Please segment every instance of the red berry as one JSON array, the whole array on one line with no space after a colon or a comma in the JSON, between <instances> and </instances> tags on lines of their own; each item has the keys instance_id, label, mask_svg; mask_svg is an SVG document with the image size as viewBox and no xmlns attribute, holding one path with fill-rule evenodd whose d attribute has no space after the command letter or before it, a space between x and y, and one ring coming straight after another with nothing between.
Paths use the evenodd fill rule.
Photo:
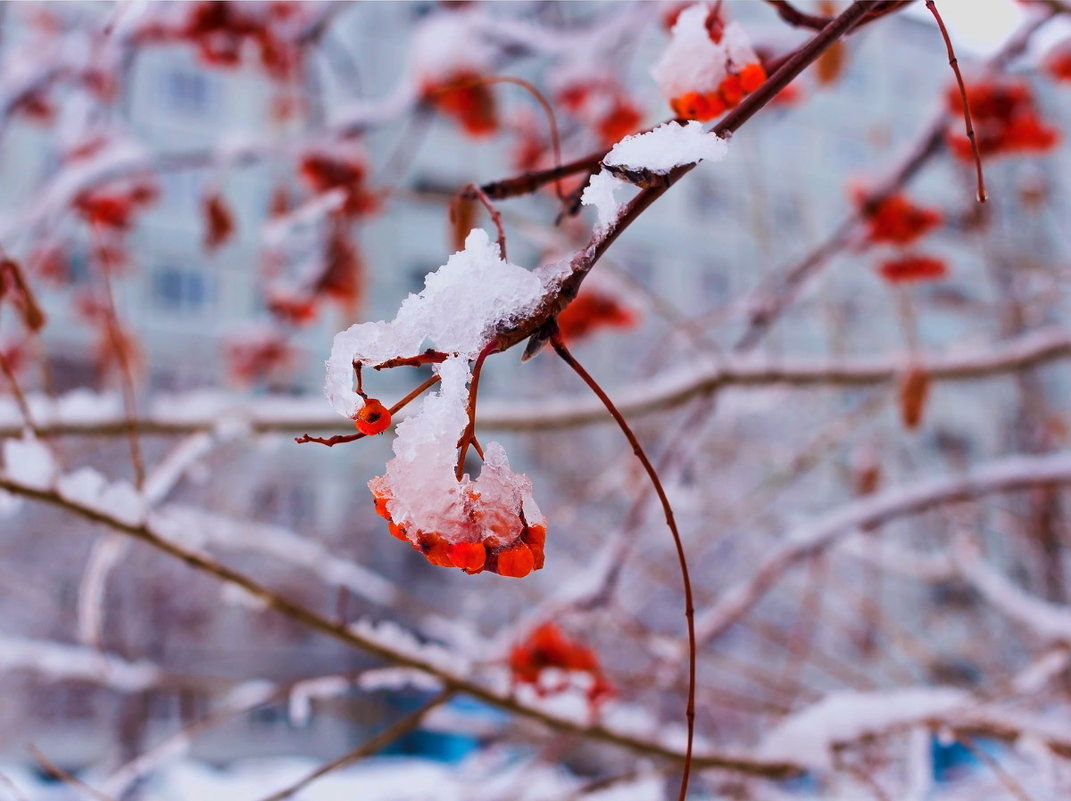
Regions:
<instances>
[{"instance_id":1,"label":"red berry","mask_svg":"<svg viewBox=\"0 0 1071 801\"><path fill-rule=\"evenodd\" d=\"M363 407L356 414L354 418L355 427L361 433L367 435L374 435L380 433L390 426L391 420L391 415L388 409L379 401L373 398L367 398Z\"/></svg>"}]
</instances>

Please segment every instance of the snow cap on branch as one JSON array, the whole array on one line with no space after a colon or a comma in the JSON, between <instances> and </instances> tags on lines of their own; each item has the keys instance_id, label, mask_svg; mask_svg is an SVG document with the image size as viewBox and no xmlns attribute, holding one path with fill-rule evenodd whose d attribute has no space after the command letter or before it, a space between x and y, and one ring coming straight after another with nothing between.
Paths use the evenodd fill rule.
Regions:
<instances>
[{"instance_id":1,"label":"snow cap on branch","mask_svg":"<svg viewBox=\"0 0 1071 801\"><path fill-rule=\"evenodd\" d=\"M703 160L721 161L727 153L727 143L714 134L705 132L701 123L689 120L685 125L674 122L667 122L650 131L626 137L615 145L602 161L608 168L634 172L644 171L659 174L666 174L678 166L693 164Z\"/></svg>"},{"instance_id":2,"label":"snow cap on branch","mask_svg":"<svg viewBox=\"0 0 1071 801\"><path fill-rule=\"evenodd\" d=\"M691 92L707 92L716 90L729 73L729 68L738 69L759 62L746 31L739 22L733 21L725 25L718 42L708 29L707 21L710 11L704 3L697 3L681 12L671 32L671 42L651 71L663 95L669 99Z\"/></svg>"},{"instance_id":3,"label":"snow cap on branch","mask_svg":"<svg viewBox=\"0 0 1071 801\"><path fill-rule=\"evenodd\" d=\"M378 364L393 358L418 354L429 344L464 361L474 359L491 340L497 328L523 316L537 305L543 293L542 284L537 276L521 267L503 261L497 246L482 229L474 229L467 237L464 250L452 255L444 266L426 277L424 291L405 298L394 320L357 324L336 335L327 365L326 394L333 408L341 415L351 418L364 402L353 390L353 363Z\"/></svg>"}]
</instances>

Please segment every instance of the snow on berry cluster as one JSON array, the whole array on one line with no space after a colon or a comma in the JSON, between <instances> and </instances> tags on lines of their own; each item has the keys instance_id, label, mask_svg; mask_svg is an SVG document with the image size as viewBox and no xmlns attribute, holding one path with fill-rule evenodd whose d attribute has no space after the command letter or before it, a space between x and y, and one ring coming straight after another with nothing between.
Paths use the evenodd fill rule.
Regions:
<instances>
[{"instance_id":1,"label":"snow on berry cluster","mask_svg":"<svg viewBox=\"0 0 1071 801\"><path fill-rule=\"evenodd\" d=\"M483 39L473 23L472 15L464 10L431 15L420 27L413 40L411 71L420 91L421 98L442 113L454 118L470 136L484 136L497 132L499 123L495 99L488 85L478 82L493 70L493 50Z\"/></svg>"},{"instance_id":2,"label":"snow on berry cluster","mask_svg":"<svg viewBox=\"0 0 1071 801\"><path fill-rule=\"evenodd\" d=\"M529 477L512 471L503 448L495 442L485 443L483 467L478 477L456 476L459 446L468 424L470 364L494 339L497 330L532 311L543 296L544 286L535 274L504 261L485 231L476 228L467 237L464 250L452 255L446 264L426 278L424 290L404 300L394 320L357 324L336 335L327 365L326 395L336 412L361 424L368 400L354 390L354 366L376 366L390 360L418 355L431 345L446 357L431 367L441 379L435 391L422 401L419 410L398 425L393 457L384 474L370 481L378 513L389 521L391 533L408 541L434 564L458 567L472 573L483 570L520 577L542 566L546 522L533 499Z\"/></svg>"},{"instance_id":3,"label":"snow on berry cluster","mask_svg":"<svg viewBox=\"0 0 1071 801\"><path fill-rule=\"evenodd\" d=\"M745 29L737 22L721 23L720 4L712 9L700 2L682 11L672 29L670 43L651 71L663 95L679 117L708 122L736 105L766 80L765 71L752 47Z\"/></svg>"}]
</instances>

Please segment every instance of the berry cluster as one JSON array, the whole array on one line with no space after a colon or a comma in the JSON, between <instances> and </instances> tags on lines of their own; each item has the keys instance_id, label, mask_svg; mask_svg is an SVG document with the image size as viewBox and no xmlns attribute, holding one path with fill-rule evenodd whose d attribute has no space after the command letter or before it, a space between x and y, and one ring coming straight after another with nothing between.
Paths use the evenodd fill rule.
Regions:
<instances>
[{"instance_id":1,"label":"berry cluster","mask_svg":"<svg viewBox=\"0 0 1071 801\"><path fill-rule=\"evenodd\" d=\"M967 97L974 125L979 152L984 157L1027 152L1044 152L1056 146L1059 140L1058 132L1044 123L1039 117L1031 91L1024 83L985 81L975 83L968 88ZM948 134L949 146L956 157L965 161L973 160L973 153L969 139L965 135ZM958 88L952 86L947 95L947 107L952 114L961 115L964 109Z\"/></svg>"},{"instance_id":2,"label":"berry cluster","mask_svg":"<svg viewBox=\"0 0 1071 801\"><path fill-rule=\"evenodd\" d=\"M481 501L480 494L470 489L466 494L464 514L471 524L471 539L450 542L437 532L427 532L396 524L388 508L392 496L382 480L373 479L371 483L376 513L388 522L388 530L394 537L408 542L432 564L443 567L456 567L472 575L485 571L509 577L521 578L543 567L546 530L543 525L528 525L523 515L489 507ZM507 538L519 518L520 534L511 540ZM488 526L499 533L481 540L482 532ZM495 525L500 519L503 525Z\"/></svg>"},{"instance_id":3,"label":"berry cluster","mask_svg":"<svg viewBox=\"0 0 1071 801\"><path fill-rule=\"evenodd\" d=\"M602 672L594 650L567 637L556 624L548 622L540 625L531 631L526 640L513 648L509 658L509 665L514 681L533 686L540 695L564 691L573 685L567 681L562 681L555 685L549 685L544 679L549 671L564 671L574 674L584 674L587 678L585 690L590 704L594 707L615 693L615 689Z\"/></svg>"},{"instance_id":4,"label":"berry cluster","mask_svg":"<svg viewBox=\"0 0 1071 801\"><path fill-rule=\"evenodd\" d=\"M556 93L558 106L574 115L595 132L603 145L610 146L639 128L643 120L643 113L628 96L624 88L614 80L599 80L571 81L560 88Z\"/></svg>"},{"instance_id":5,"label":"berry cluster","mask_svg":"<svg viewBox=\"0 0 1071 801\"><path fill-rule=\"evenodd\" d=\"M898 257L884 261L879 265L878 270L885 279L891 283L902 283L933 280L937 280L946 276L948 270L944 261L934 257L918 254L906 253Z\"/></svg>"},{"instance_id":6,"label":"berry cluster","mask_svg":"<svg viewBox=\"0 0 1071 801\"><path fill-rule=\"evenodd\" d=\"M349 143L344 147L340 146L331 150L321 149L310 151L303 156L299 165L299 173L304 181L314 193L322 195L334 191L341 191L344 199L340 212L349 217L357 217L376 211L379 205L378 200L365 185L367 169L364 153L358 145Z\"/></svg>"},{"instance_id":7,"label":"berry cluster","mask_svg":"<svg viewBox=\"0 0 1071 801\"><path fill-rule=\"evenodd\" d=\"M716 118L726 111L735 107L744 97L757 89L766 79L765 68L758 62L745 65L737 72L730 71L715 90L704 92L691 91L671 99L670 104L677 117L705 122Z\"/></svg>"},{"instance_id":8,"label":"berry cluster","mask_svg":"<svg viewBox=\"0 0 1071 801\"><path fill-rule=\"evenodd\" d=\"M494 96L486 83L480 83L481 77L475 72L461 71L442 81L425 83L422 93L423 100L444 114L457 120L467 134L478 137L493 134L498 130L498 120Z\"/></svg>"},{"instance_id":9,"label":"berry cluster","mask_svg":"<svg viewBox=\"0 0 1071 801\"><path fill-rule=\"evenodd\" d=\"M910 244L926 234L942 222L943 216L939 210L915 205L904 194L896 194L888 197L868 209L865 207L868 229L868 240L873 243L884 243L903 246ZM861 203L865 198L859 197Z\"/></svg>"},{"instance_id":10,"label":"berry cluster","mask_svg":"<svg viewBox=\"0 0 1071 801\"><path fill-rule=\"evenodd\" d=\"M907 249L942 223L943 215L939 210L916 205L903 194L894 194L875 203L868 202L865 191L858 188L855 192L855 200L860 206L868 228L864 245L890 245L897 249L896 256L880 261L877 270L886 281L896 284L941 279L948 273L946 263L938 258L917 253Z\"/></svg>"}]
</instances>

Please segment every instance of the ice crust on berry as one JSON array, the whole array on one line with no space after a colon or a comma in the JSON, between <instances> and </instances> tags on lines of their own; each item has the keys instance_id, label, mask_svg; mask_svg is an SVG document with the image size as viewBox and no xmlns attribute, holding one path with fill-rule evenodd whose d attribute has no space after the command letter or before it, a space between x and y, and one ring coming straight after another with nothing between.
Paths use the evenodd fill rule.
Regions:
<instances>
[{"instance_id":1,"label":"ice crust on berry","mask_svg":"<svg viewBox=\"0 0 1071 801\"><path fill-rule=\"evenodd\" d=\"M705 132L701 123L693 120L683 125L673 122L667 122L648 132L628 136L616 144L603 159L604 165L635 171L643 170L654 173L664 174L679 166L698 162L702 160L721 161L727 153L727 143L714 134Z\"/></svg>"},{"instance_id":2,"label":"ice crust on berry","mask_svg":"<svg viewBox=\"0 0 1071 801\"><path fill-rule=\"evenodd\" d=\"M410 294L403 302L394 320L356 324L335 336L327 368L325 392L333 408L342 415L351 419L364 401L353 390L353 361L374 365L396 357L413 356L430 347L457 356L462 363L474 359L494 335L495 329L533 310L543 295L542 283L537 276L521 267L504 261L497 246L483 229L474 229L467 237L464 250L452 255L444 266L427 276L424 289L418 294Z\"/></svg>"},{"instance_id":3,"label":"ice crust on berry","mask_svg":"<svg viewBox=\"0 0 1071 801\"><path fill-rule=\"evenodd\" d=\"M625 188L630 184L604 170L591 176L590 180L581 197L582 204L595 207L597 217L597 228L606 228L617 218L624 203L616 199L616 191Z\"/></svg>"},{"instance_id":4,"label":"ice crust on berry","mask_svg":"<svg viewBox=\"0 0 1071 801\"><path fill-rule=\"evenodd\" d=\"M710 9L701 2L682 11L671 32L671 41L651 71L663 96L669 99L691 92L706 92L716 90L727 75L729 65L738 68L758 61L746 31L739 22L733 21L725 25L720 43L712 42L706 26L706 19Z\"/></svg>"},{"instance_id":5,"label":"ice crust on berry","mask_svg":"<svg viewBox=\"0 0 1071 801\"><path fill-rule=\"evenodd\" d=\"M497 547L510 544L521 536L524 527L520 514L530 524L546 524L533 498L531 481L526 475L513 472L503 449L497 442L487 442L484 451L484 462L479 476L473 479L466 474L460 482L455 479L456 445L467 424L468 385L472 375L465 357L454 357L437 366L441 380L437 391L424 400L418 413L399 424L393 446L395 457L387 465L386 474L373 479L369 485L374 495L388 498L387 508L392 520L406 530L414 543L420 532L434 532L447 542L480 542Z\"/></svg>"}]
</instances>

